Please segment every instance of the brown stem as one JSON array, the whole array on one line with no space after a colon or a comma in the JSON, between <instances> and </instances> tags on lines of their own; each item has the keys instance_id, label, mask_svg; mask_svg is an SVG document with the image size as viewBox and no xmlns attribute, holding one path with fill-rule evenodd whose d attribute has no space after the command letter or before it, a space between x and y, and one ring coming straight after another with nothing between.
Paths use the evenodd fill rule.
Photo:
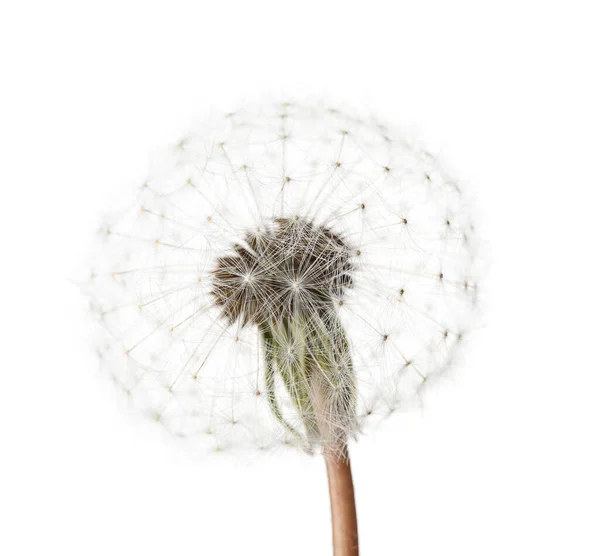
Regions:
<instances>
[{"instance_id":1,"label":"brown stem","mask_svg":"<svg viewBox=\"0 0 600 556\"><path fill-rule=\"evenodd\" d=\"M356 510L352 477L349 455L346 446L341 453L330 450L326 450L324 454L328 477L331 508L333 551L333 556L359 556Z\"/></svg>"}]
</instances>

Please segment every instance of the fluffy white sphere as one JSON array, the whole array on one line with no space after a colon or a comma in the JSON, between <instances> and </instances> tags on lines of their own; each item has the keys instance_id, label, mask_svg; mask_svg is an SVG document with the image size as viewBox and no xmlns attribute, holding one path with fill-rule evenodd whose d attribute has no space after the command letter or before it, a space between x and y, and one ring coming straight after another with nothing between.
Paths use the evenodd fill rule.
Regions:
<instances>
[{"instance_id":1,"label":"fluffy white sphere","mask_svg":"<svg viewBox=\"0 0 600 556\"><path fill-rule=\"evenodd\" d=\"M88 286L93 311L105 331L99 352L101 365L131 402L177 436L195 439L215 449L255 447L263 449L284 443L306 447L319 443L306 432L306 421L280 375L276 373L271 397L265 375L265 350L257 324L238 318L231 323L215 300L215 264L231 254L235 245L245 245L245 237L272 233L279 219L296 220L326 229L342 240L351 264L351 285L343 291L330 291L335 323L345 331L348 361L355 385L353 416L343 424L345 434L353 436L374 420L414 402L426 381L448 368L477 310L476 243L469 207L459 186L428 152L418 149L372 118L358 118L321 105L285 103L251 107L212 119L170 150L140 189L137 198L127 211L108 217L100 232L100 240ZM290 287L300 291L303 283L290 279ZM265 307L276 304L276 299L265 299Z\"/></svg>"}]
</instances>

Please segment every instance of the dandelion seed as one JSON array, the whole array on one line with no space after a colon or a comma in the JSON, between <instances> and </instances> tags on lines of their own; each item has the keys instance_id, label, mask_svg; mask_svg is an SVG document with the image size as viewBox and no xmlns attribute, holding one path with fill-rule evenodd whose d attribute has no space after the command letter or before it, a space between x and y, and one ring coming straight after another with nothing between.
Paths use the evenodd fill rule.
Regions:
<instances>
[{"instance_id":1,"label":"dandelion seed","mask_svg":"<svg viewBox=\"0 0 600 556\"><path fill-rule=\"evenodd\" d=\"M103 332L100 364L129 394L130 402L176 436L203 444L210 451L288 446L325 454L330 485L342 498L333 498L334 541L344 556L358 553L348 445L373 420L419 399L423 385L449 366L477 311L477 240L463 192L430 154L414 146L374 120L357 118L333 108L285 103L275 106L253 107L222 115L178 142L140 189L132 209L110 219L102 234L100 253L89 276L88 289Z\"/></svg>"}]
</instances>

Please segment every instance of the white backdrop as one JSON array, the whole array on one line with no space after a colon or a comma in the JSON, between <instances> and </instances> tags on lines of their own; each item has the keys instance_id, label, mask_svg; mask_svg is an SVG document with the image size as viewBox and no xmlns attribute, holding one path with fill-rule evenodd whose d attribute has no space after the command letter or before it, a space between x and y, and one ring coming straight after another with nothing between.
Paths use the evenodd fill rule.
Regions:
<instances>
[{"instance_id":1,"label":"white backdrop","mask_svg":"<svg viewBox=\"0 0 600 556\"><path fill-rule=\"evenodd\" d=\"M600 490L598 440L600 373L597 351L599 297L597 253L599 105L597 16L592 2L507 1L494 6L481 2L208 2L57 2L5 2L0 12L1 86L0 90L2 305L2 385L0 389L0 472L1 553L9 555L297 555L330 553L329 511L324 466L318 458L277 454L234 461L224 456L191 462L169 439L117 410L112 389L97 376L85 325L86 302L70 281L103 212L124 200L145 177L151 152L175 140L210 107L228 110L248 99L310 96L373 110L421 138L476 192L491 264L486 286L486 326L473 336L463 367L429 396L424 411L397 416L352 449L363 555L503 555L558 554L597 555Z\"/></svg>"}]
</instances>

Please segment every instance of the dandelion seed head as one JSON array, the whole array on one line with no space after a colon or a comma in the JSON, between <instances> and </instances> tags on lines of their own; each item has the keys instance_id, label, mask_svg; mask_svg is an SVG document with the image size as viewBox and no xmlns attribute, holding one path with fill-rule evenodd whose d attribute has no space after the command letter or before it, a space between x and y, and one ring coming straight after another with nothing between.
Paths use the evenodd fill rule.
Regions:
<instances>
[{"instance_id":1,"label":"dandelion seed head","mask_svg":"<svg viewBox=\"0 0 600 556\"><path fill-rule=\"evenodd\" d=\"M309 452L353 438L390 413L420 401L424 385L452 366L478 312L478 246L470 205L463 190L432 155L373 118L359 117L318 104L280 103L239 109L209 120L180 141L157 162L128 209L105 218L85 285L100 332L99 363L132 404L175 436L207 447L209 451L296 446Z\"/></svg>"}]
</instances>

